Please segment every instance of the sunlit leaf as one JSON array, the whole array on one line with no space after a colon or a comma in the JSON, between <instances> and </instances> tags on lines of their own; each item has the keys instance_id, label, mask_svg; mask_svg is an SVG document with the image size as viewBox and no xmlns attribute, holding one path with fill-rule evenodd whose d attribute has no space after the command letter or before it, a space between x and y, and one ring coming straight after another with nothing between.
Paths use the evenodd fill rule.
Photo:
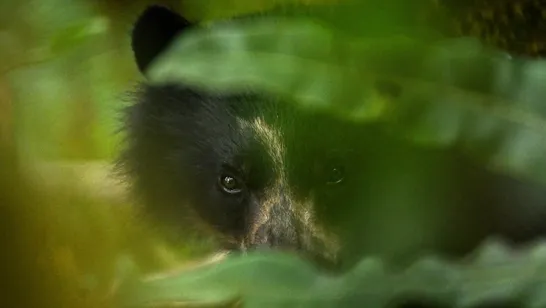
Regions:
<instances>
[{"instance_id":1,"label":"sunlit leaf","mask_svg":"<svg viewBox=\"0 0 546 308\"><path fill-rule=\"evenodd\" d=\"M459 146L492 167L544 181L546 172L546 141L545 108L541 105L546 95L546 88L539 85L546 84L546 62L510 58L499 52L485 48L474 39L449 40L432 44L409 38L363 39L357 40L349 39L330 29L302 19L265 18L259 21L231 22L186 33L153 65L148 78L154 83L184 82L218 91L236 91L249 88L283 96L310 108L327 109L336 114L358 121L380 120L413 140L432 146Z\"/></svg>"},{"instance_id":2,"label":"sunlit leaf","mask_svg":"<svg viewBox=\"0 0 546 308\"><path fill-rule=\"evenodd\" d=\"M278 253L270 254L253 254L228 258L222 262L179 274L126 285L119 297L126 307L146 307L185 303L190 307L200 304L223 303L239 298L245 307L383 307L391 303L410 303L416 300L420 303L431 303L445 307L474 307L478 304L515 301L525 292L532 294L529 300L521 303L519 307L532 307L541 297L537 295L544 291L545 275L544 243L539 243L527 250L516 251L496 240L491 240L478 249L474 258L465 264L456 264L433 258L425 257L404 270L396 271L384 267L380 260L371 258L364 259L345 275L331 276L320 272L296 257ZM540 286L531 290L530 286Z\"/></svg>"},{"instance_id":3,"label":"sunlit leaf","mask_svg":"<svg viewBox=\"0 0 546 308\"><path fill-rule=\"evenodd\" d=\"M291 255L275 254L271 256L257 254L242 258L236 257L228 258L228 262L221 262L210 266L200 267L180 275L157 279L148 282L134 294L134 290L127 294L127 304L139 306L147 303L176 302L199 303L219 303L232 301L243 295L247 296L244 300L264 303L279 303L296 298L305 298L308 291L320 278L311 266Z\"/></svg>"}]
</instances>

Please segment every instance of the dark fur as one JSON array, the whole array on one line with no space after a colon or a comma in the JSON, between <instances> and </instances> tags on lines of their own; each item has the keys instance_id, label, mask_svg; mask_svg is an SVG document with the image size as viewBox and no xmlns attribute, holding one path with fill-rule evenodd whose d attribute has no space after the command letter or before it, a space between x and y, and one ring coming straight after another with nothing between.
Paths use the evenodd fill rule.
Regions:
<instances>
[{"instance_id":1,"label":"dark fur","mask_svg":"<svg viewBox=\"0 0 546 308\"><path fill-rule=\"evenodd\" d=\"M146 209L164 226L173 226L180 232L204 234L211 230L224 246L233 249L248 249L262 244L299 250L309 255L350 266L362 253L382 253L394 259L407 259L431 250L453 256L465 255L488 234L502 234L520 243L544 233L542 206L546 196L542 187L533 187L510 178L492 174L451 152L419 148L385 133L379 127L345 122L325 114L299 109L274 97L252 93L225 95L183 85L145 86L138 91L135 103L127 110L127 146L121 161L133 183L135 193L141 197ZM146 11L135 27L133 38L136 61L144 75L148 66L169 44L173 37L191 25L179 16L159 7L152 7ZM228 195L219 188L218 179L223 174L232 175L244 182L245 189L241 195ZM345 169L343 181L337 184L328 182L333 165ZM418 176L418 181L396 182L408 176ZM411 203L415 196L428 196L417 203ZM282 153L282 159L275 159L274 152ZM398 239L403 245L389 245ZM269 132L274 132L276 137L267 137ZM431 194L430 189L436 189L438 194ZM422 234L417 230L421 227L425 228Z\"/></svg>"}]
</instances>

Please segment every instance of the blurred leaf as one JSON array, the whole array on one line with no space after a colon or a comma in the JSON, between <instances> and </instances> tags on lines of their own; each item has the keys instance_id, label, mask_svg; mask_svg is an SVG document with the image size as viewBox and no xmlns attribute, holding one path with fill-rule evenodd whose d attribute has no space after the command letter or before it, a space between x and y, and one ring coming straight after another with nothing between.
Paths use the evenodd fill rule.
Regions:
<instances>
[{"instance_id":1,"label":"blurred leaf","mask_svg":"<svg viewBox=\"0 0 546 308\"><path fill-rule=\"evenodd\" d=\"M104 34L108 29L108 21L104 18L96 17L94 18L85 19L60 30L54 34L50 41L50 52L56 55L71 49L86 42L91 38L96 35Z\"/></svg>"},{"instance_id":2,"label":"blurred leaf","mask_svg":"<svg viewBox=\"0 0 546 308\"><path fill-rule=\"evenodd\" d=\"M349 64L353 58L335 58L334 49L337 38L331 30L313 23L291 20L266 19L260 22L222 23L215 27L188 32L169 50L156 63L148 75L153 83L184 82L223 91L239 91L250 87L293 97L300 103L316 108L327 108L341 95L354 101L366 93L357 109L365 109L356 116L370 116L368 110L377 110L376 102L370 101L368 92L362 93L363 88L370 89L362 82L363 77L358 70L345 67L335 59Z\"/></svg>"},{"instance_id":3,"label":"blurred leaf","mask_svg":"<svg viewBox=\"0 0 546 308\"><path fill-rule=\"evenodd\" d=\"M224 23L186 33L153 65L148 76L152 83L182 82L225 92L253 89L283 96L310 108L323 109L353 120L362 121L366 120L385 121L387 127L418 142L436 146L459 146L474 156L484 160L489 166L544 181L546 172L546 124L546 108L541 106L546 93L546 62L510 58L499 52L485 48L477 40L467 39L449 40L434 44L427 44L416 39L398 38L357 40L349 39L330 29L306 20L270 17L259 20Z\"/></svg>"},{"instance_id":4,"label":"blurred leaf","mask_svg":"<svg viewBox=\"0 0 546 308\"><path fill-rule=\"evenodd\" d=\"M170 278L161 278L148 283L136 293L130 292L127 305L139 305L143 303L166 302L181 301L191 303L219 303L231 301L244 294L249 295L257 301L281 302L287 299L285 294L298 297L305 293L313 282L317 279L317 275L311 267L292 255L282 254L275 254L271 256L257 254L242 258L234 257L229 257L227 261L210 266L201 267Z\"/></svg>"},{"instance_id":5,"label":"blurred leaf","mask_svg":"<svg viewBox=\"0 0 546 308\"><path fill-rule=\"evenodd\" d=\"M32 48L27 48L22 51L17 52L20 48L15 44L10 41L2 41L2 37L0 34L0 47L5 45L10 47L4 49L10 52L3 55L8 58L4 65L0 64L0 74L5 74L17 69L33 66L58 59L66 53L84 45L93 41L91 40L105 34L108 30L108 24L107 20L101 17L88 18L54 32L52 36L38 42L34 42ZM101 48L91 48L85 51L93 51ZM15 48L15 51L11 50Z\"/></svg>"},{"instance_id":6,"label":"blurred leaf","mask_svg":"<svg viewBox=\"0 0 546 308\"><path fill-rule=\"evenodd\" d=\"M224 303L240 298L245 307L383 307L395 303L428 303L435 307L475 307L479 304L490 303L508 303L517 299L523 294L529 294L529 301L519 303L518 307L534 307L540 300L546 280L545 246L542 242L527 250L516 252L501 242L492 240L482 246L471 261L464 265L454 264L430 257L421 259L403 271L395 271L385 268L379 260L371 258L362 260L353 270L342 276L334 277L319 272L294 256L279 253L263 254L251 254L226 259L222 262L173 276L143 281L132 285L128 284L120 295L125 307L175 306L185 302L187 307L198 307L202 304Z\"/></svg>"}]
</instances>

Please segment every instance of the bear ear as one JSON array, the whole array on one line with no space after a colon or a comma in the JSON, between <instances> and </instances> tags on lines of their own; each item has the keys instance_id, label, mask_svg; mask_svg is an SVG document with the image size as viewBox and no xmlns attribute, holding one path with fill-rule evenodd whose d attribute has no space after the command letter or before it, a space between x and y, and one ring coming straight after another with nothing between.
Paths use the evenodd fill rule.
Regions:
<instances>
[{"instance_id":1,"label":"bear ear","mask_svg":"<svg viewBox=\"0 0 546 308\"><path fill-rule=\"evenodd\" d=\"M135 24L132 32L131 43L136 63L141 73L144 75L150 64L161 52L165 50L177 35L186 29L190 28L192 24L180 15L165 7L155 5L147 8L139 17Z\"/></svg>"}]
</instances>

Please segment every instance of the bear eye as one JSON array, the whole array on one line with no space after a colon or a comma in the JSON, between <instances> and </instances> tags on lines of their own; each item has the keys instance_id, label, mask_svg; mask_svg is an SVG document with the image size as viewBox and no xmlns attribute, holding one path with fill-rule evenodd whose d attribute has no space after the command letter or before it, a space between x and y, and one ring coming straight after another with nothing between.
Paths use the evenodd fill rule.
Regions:
<instances>
[{"instance_id":1,"label":"bear eye","mask_svg":"<svg viewBox=\"0 0 546 308\"><path fill-rule=\"evenodd\" d=\"M242 187L241 183L238 179L233 176L229 175L221 175L219 178L219 184L223 191L229 194L237 194L241 192L242 191Z\"/></svg>"},{"instance_id":2,"label":"bear eye","mask_svg":"<svg viewBox=\"0 0 546 308\"><path fill-rule=\"evenodd\" d=\"M344 168L341 166L333 166L329 168L327 175L326 183L329 185L333 185L341 183L344 179L345 173Z\"/></svg>"}]
</instances>

